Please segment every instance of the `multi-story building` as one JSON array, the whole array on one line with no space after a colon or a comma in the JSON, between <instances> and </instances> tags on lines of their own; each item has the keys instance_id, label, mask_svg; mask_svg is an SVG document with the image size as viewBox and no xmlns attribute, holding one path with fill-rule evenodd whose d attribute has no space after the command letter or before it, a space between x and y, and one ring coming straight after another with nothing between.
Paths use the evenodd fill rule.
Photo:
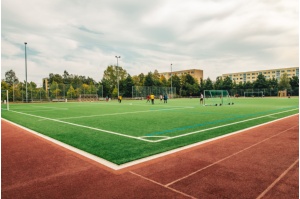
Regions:
<instances>
[{"instance_id":1,"label":"multi-story building","mask_svg":"<svg viewBox=\"0 0 300 199\"><path fill-rule=\"evenodd\" d=\"M200 79L203 79L203 70L195 69L187 69L189 70L173 71L172 72L172 76L176 75L175 74L180 77L181 76L185 74L189 74L193 77L198 80L198 83L200 83ZM171 72L162 72L164 73L159 73L162 77L162 75L168 80L171 76Z\"/></svg>"},{"instance_id":2,"label":"multi-story building","mask_svg":"<svg viewBox=\"0 0 300 199\"><path fill-rule=\"evenodd\" d=\"M274 78L278 80L279 80L282 74L286 73L289 76L287 77L298 76L299 78L299 67L293 67L289 68L282 68L265 70L251 71L246 72L230 73L226 74L222 74L222 79L227 78L225 77L230 77L231 80L236 82L237 84L240 82L244 83L249 81L250 83L254 82L259 74L263 74L267 80L270 79Z\"/></svg>"}]
</instances>

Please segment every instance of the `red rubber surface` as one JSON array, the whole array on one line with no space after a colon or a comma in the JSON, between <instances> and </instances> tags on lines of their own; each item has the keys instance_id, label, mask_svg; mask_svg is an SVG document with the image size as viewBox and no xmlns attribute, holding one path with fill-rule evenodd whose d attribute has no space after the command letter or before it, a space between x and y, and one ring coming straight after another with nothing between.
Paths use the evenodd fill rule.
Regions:
<instances>
[{"instance_id":1,"label":"red rubber surface","mask_svg":"<svg viewBox=\"0 0 300 199\"><path fill-rule=\"evenodd\" d=\"M1 161L2 165L1 182L1 193L3 199L8 198L258 198L299 198L299 114L285 119L202 145L164 157L118 171L114 171L75 153L54 144L2 120L2 132Z\"/></svg>"}]
</instances>

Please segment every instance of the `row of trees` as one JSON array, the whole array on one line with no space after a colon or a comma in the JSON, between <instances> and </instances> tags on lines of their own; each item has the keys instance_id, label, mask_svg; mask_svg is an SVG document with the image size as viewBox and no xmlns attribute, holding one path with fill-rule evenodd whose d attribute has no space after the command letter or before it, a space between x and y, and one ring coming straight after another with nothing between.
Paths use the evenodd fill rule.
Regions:
<instances>
[{"instance_id":1,"label":"row of trees","mask_svg":"<svg viewBox=\"0 0 300 199\"><path fill-rule=\"evenodd\" d=\"M158 71L148 72L146 75L142 73L138 75L132 76L120 66L114 66L110 65L104 72L102 80L99 83L92 78L88 77L70 74L66 70L62 75L50 73L47 78L49 84L47 89L44 81L43 85L38 87L36 83L30 81L27 85L27 93L29 99L71 98L72 99L77 98L82 94L98 94L99 97L106 96L113 97L117 97L118 91L118 82L120 95L127 97L132 97L132 86L142 86L171 87L176 88L176 94L179 96L198 96L205 90L229 90L232 95L246 90L253 89L259 90L266 89L278 91L287 89L288 92L293 95L299 95L299 80L297 76L294 76L290 78L285 74L281 77L279 81L275 78L267 80L263 74L258 75L257 80L252 83L248 82L236 84L236 82L227 77L223 79L219 77L214 81L209 78L200 80L200 82L189 74L182 75L180 77L176 75L172 76L172 84L171 82L171 78L167 80L164 76L159 75ZM1 81L1 90L9 90L10 94L10 100L17 101L26 99L25 82L19 82L18 78L13 70L5 72L5 79Z\"/></svg>"}]
</instances>

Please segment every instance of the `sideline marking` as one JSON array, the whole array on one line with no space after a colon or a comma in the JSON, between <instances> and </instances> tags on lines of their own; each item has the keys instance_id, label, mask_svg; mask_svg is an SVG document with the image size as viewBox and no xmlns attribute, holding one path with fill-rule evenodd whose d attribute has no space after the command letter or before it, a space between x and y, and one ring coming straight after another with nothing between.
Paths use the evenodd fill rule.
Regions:
<instances>
[{"instance_id":1,"label":"sideline marking","mask_svg":"<svg viewBox=\"0 0 300 199\"><path fill-rule=\"evenodd\" d=\"M266 194L267 193L283 178L299 161L299 157L294 163L279 176L272 184L257 197L257 199L263 198Z\"/></svg>"},{"instance_id":2,"label":"sideline marking","mask_svg":"<svg viewBox=\"0 0 300 199\"><path fill-rule=\"evenodd\" d=\"M117 135L133 139L140 140L148 142L153 142L153 141L141 138L142 137L136 137L128 135L115 132L102 129L86 126L78 124L67 122L55 119L48 118L40 116L32 115L33 114L24 113L16 111L12 111L11 109L11 112L15 112L16 113L30 116L40 118L47 120L53 121L57 122L71 125L80 127L94 130L106 133Z\"/></svg>"},{"instance_id":3,"label":"sideline marking","mask_svg":"<svg viewBox=\"0 0 300 199\"><path fill-rule=\"evenodd\" d=\"M208 168L217 164L234 156L252 148L270 139L288 131L299 125L295 125L295 126L289 128L274 135L256 143L239 151L232 154L213 163L202 168L187 175L183 177L171 182L167 184L166 185L166 186L170 186L175 183L187 178L195 174Z\"/></svg>"},{"instance_id":4,"label":"sideline marking","mask_svg":"<svg viewBox=\"0 0 300 199\"><path fill-rule=\"evenodd\" d=\"M188 149L205 144L206 143L221 139L225 137L228 137L232 135L246 132L248 130L252 129L272 123L278 121L299 115L298 113L293 115L292 115L282 118L265 123L245 129L244 129L234 132L221 136L206 140L182 147L177 148L169 151L164 152L154 155L143 158L129 162L119 165L116 164L97 156L91 154L79 149L49 137L22 126L10 121L3 118L0 118L3 120L27 131L43 138L54 143L67 149L71 151L81 155L92 160L101 164L111 169L116 170L120 170L126 168L146 162L152 160L172 154Z\"/></svg>"}]
</instances>

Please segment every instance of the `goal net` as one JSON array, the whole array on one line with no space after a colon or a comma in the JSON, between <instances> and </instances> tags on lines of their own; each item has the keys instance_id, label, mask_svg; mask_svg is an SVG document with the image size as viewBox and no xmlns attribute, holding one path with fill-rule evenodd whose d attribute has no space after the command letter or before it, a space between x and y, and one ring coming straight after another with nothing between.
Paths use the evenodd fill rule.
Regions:
<instances>
[{"instance_id":1,"label":"goal net","mask_svg":"<svg viewBox=\"0 0 300 199\"><path fill-rule=\"evenodd\" d=\"M8 94L8 90L1 90L1 110L9 110L9 101Z\"/></svg>"},{"instance_id":2,"label":"goal net","mask_svg":"<svg viewBox=\"0 0 300 199\"><path fill-rule=\"evenodd\" d=\"M228 105L232 105L234 104L231 97L228 92L227 90L205 90L204 93L204 106L217 106Z\"/></svg>"},{"instance_id":3,"label":"goal net","mask_svg":"<svg viewBox=\"0 0 300 199\"><path fill-rule=\"evenodd\" d=\"M81 94L78 99L80 101L98 101L98 94Z\"/></svg>"},{"instance_id":4,"label":"goal net","mask_svg":"<svg viewBox=\"0 0 300 199\"><path fill-rule=\"evenodd\" d=\"M263 97L264 96L263 91L251 91L247 92L244 92L244 97Z\"/></svg>"}]
</instances>

